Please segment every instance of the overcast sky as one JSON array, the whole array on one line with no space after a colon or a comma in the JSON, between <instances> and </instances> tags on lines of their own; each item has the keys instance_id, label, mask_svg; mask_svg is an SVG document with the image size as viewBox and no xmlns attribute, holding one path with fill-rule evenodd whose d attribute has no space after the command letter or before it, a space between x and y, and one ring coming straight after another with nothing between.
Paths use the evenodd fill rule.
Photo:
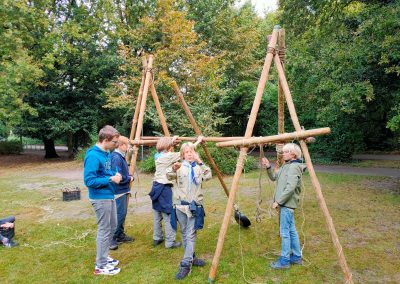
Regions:
<instances>
[{"instance_id":1,"label":"overcast sky","mask_svg":"<svg viewBox=\"0 0 400 284\"><path fill-rule=\"evenodd\" d=\"M264 10L273 11L277 9L277 4L278 0L251 0L251 1L254 7L255 5L256 10L259 15L264 15ZM247 0L239 0L237 5L240 6Z\"/></svg>"}]
</instances>

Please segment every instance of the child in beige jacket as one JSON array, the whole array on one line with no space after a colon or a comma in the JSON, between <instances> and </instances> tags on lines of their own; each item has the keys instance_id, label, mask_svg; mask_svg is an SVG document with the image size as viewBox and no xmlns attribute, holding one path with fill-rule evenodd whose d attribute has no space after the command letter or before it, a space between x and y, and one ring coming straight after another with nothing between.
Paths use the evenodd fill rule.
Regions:
<instances>
[{"instance_id":1,"label":"child in beige jacket","mask_svg":"<svg viewBox=\"0 0 400 284\"><path fill-rule=\"evenodd\" d=\"M192 266L204 266L206 262L195 257L195 251L196 231L203 228L204 220L203 195L202 186L202 182L211 178L212 174L210 168L203 164L199 156L194 149L194 144L189 142L182 145L180 153L183 160L182 163L176 163L171 167L167 169L167 174L168 180L177 180L177 186L173 191L173 198L174 208L171 219L171 223L174 230L176 230L176 220L179 222L181 230L184 247L184 256L180 264L179 272L176 275L176 279L184 279L190 272Z\"/></svg>"}]
</instances>

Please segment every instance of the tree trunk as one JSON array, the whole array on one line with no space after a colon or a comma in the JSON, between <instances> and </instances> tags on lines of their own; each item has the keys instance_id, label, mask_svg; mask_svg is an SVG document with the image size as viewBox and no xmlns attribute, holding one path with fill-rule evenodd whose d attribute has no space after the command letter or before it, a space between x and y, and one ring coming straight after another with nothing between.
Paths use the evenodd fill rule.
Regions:
<instances>
[{"instance_id":1,"label":"tree trunk","mask_svg":"<svg viewBox=\"0 0 400 284\"><path fill-rule=\"evenodd\" d=\"M67 141L68 153L68 157L71 158L73 157L74 153L74 145L73 141L74 143L73 135L72 133L68 133L67 136Z\"/></svg>"},{"instance_id":2,"label":"tree trunk","mask_svg":"<svg viewBox=\"0 0 400 284\"><path fill-rule=\"evenodd\" d=\"M54 141L53 139L49 139L43 138L44 145L45 149L45 157L46 159L51 158L59 158L58 153L57 155L55 148Z\"/></svg>"}]
</instances>

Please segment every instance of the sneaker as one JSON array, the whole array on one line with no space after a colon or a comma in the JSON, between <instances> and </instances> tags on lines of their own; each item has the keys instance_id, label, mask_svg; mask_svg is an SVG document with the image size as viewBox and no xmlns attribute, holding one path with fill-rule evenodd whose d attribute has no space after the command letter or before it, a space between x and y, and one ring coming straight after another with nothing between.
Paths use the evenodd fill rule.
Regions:
<instances>
[{"instance_id":1,"label":"sneaker","mask_svg":"<svg viewBox=\"0 0 400 284\"><path fill-rule=\"evenodd\" d=\"M117 242L120 243L126 243L133 242L135 239L132 237L125 235L121 236L123 237L117 238Z\"/></svg>"},{"instance_id":2,"label":"sneaker","mask_svg":"<svg viewBox=\"0 0 400 284\"><path fill-rule=\"evenodd\" d=\"M117 240L113 239L112 238L111 244L109 248L111 250L117 250L118 248L118 244Z\"/></svg>"},{"instance_id":3,"label":"sneaker","mask_svg":"<svg viewBox=\"0 0 400 284\"><path fill-rule=\"evenodd\" d=\"M202 267L206 265L206 262L203 260L198 258L194 258L192 264L192 266Z\"/></svg>"},{"instance_id":4,"label":"sneaker","mask_svg":"<svg viewBox=\"0 0 400 284\"><path fill-rule=\"evenodd\" d=\"M285 260L281 257L279 257L277 261L271 263L270 266L271 268L276 269L286 269L290 268L290 262L289 262Z\"/></svg>"},{"instance_id":5,"label":"sneaker","mask_svg":"<svg viewBox=\"0 0 400 284\"><path fill-rule=\"evenodd\" d=\"M177 248L182 246L181 242L175 241L174 241L172 245L168 247L165 248L172 249Z\"/></svg>"},{"instance_id":6,"label":"sneaker","mask_svg":"<svg viewBox=\"0 0 400 284\"><path fill-rule=\"evenodd\" d=\"M107 264L112 266L115 267L119 264L119 261L110 257L109 255L107 258Z\"/></svg>"},{"instance_id":7,"label":"sneaker","mask_svg":"<svg viewBox=\"0 0 400 284\"><path fill-rule=\"evenodd\" d=\"M164 242L163 238L162 240L153 240L153 246L157 246Z\"/></svg>"},{"instance_id":8,"label":"sneaker","mask_svg":"<svg viewBox=\"0 0 400 284\"><path fill-rule=\"evenodd\" d=\"M114 275L119 273L120 272L120 268L115 267L107 264L108 265L102 266L95 266L94 274L97 275Z\"/></svg>"},{"instance_id":9,"label":"sneaker","mask_svg":"<svg viewBox=\"0 0 400 284\"><path fill-rule=\"evenodd\" d=\"M13 241L14 240L11 240L9 241L5 244L3 245L7 248L11 248L15 247L19 245L18 243Z\"/></svg>"},{"instance_id":10,"label":"sneaker","mask_svg":"<svg viewBox=\"0 0 400 284\"><path fill-rule=\"evenodd\" d=\"M183 279L190 274L191 270L191 267L189 266L185 266L181 265L177 274L176 273L176 278L177 280L181 280Z\"/></svg>"},{"instance_id":11,"label":"sneaker","mask_svg":"<svg viewBox=\"0 0 400 284\"><path fill-rule=\"evenodd\" d=\"M292 255L290 257L290 264L302 265L304 263L302 262L302 258L300 255L300 257Z\"/></svg>"}]
</instances>

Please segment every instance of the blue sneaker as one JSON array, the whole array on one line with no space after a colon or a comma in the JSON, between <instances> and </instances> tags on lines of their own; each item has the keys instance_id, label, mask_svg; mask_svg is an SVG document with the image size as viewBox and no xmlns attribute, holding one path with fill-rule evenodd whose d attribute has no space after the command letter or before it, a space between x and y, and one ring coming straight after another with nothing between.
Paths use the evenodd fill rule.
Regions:
<instances>
[{"instance_id":1,"label":"blue sneaker","mask_svg":"<svg viewBox=\"0 0 400 284\"><path fill-rule=\"evenodd\" d=\"M118 248L118 244L117 240L113 238L110 245L109 249L112 250L117 250Z\"/></svg>"},{"instance_id":2,"label":"blue sneaker","mask_svg":"<svg viewBox=\"0 0 400 284\"><path fill-rule=\"evenodd\" d=\"M302 259L302 257L300 256L294 256L293 253L290 257L290 264L294 264L301 265L303 264Z\"/></svg>"},{"instance_id":3,"label":"blue sneaker","mask_svg":"<svg viewBox=\"0 0 400 284\"><path fill-rule=\"evenodd\" d=\"M281 257L279 257L277 261L271 263L270 266L271 268L276 269L286 269L290 268L290 262Z\"/></svg>"},{"instance_id":4,"label":"blue sneaker","mask_svg":"<svg viewBox=\"0 0 400 284\"><path fill-rule=\"evenodd\" d=\"M196 257L197 258L194 258L192 262L192 266L202 267L206 265L206 262L203 260Z\"/></svg>"},{"instance_id":5,"label":"blue sneaker","mask_svg":"<svg viewBox=\"0 0 400 284\"><path fill-rule=\"evenodd\" d=\"M190 274L191 270L191 269L190 265L183 265L181 264L179 268L179 270L177 274L176 273L176 278L177 280L181 280L183 279Z\"/></svg>"}]
</instances>

